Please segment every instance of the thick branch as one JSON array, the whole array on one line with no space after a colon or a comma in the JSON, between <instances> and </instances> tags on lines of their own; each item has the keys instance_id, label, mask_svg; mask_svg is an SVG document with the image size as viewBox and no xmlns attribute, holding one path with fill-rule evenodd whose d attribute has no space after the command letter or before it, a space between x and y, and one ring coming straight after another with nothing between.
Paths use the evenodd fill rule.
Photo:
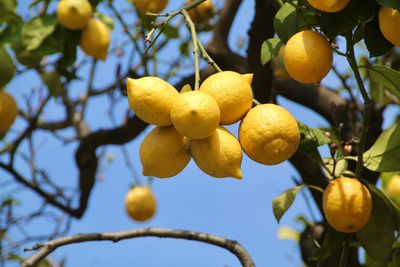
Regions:
<instances>
[{"instance_id":1,"label":"thick branch","mask_svg":"<svg viewBox=\"0 0 400 267\"><path fill-rule=\"evenodd\" d=\"M169 229L147 228L144 229L140 229L128 231L111 233L104 233L82 234L62 238L45 243L38 244L31 250L41 249L21 265L24 267L33 267L41 260L58 248L66 245L94 241L109 241L116 242L127 239L131 239L141 237L149 237L172 238L191 240L197 241L217 246L227 250L236 256L244 267L251 267L255 266L254 262L246 250L236 241L230 240L206 233L181 230Z\"/></svg>"}]
</instances>

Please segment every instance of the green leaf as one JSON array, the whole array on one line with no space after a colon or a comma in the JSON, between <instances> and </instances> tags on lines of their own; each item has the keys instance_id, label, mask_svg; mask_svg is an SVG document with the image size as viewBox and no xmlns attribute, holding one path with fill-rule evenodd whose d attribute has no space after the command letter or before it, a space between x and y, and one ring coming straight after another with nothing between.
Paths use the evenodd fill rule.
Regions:
<instances>
[{"instance_id":1,"label":"green leaf","mask_svg":"<svg viewBox=\"0 0 400 267\"><path fill-rule=\"evenodd\" d=\"M338 35L343 34L355 28L356 26L369 21L375 16L377 5L375 1L356 0L352 0L346 8L339 12L331 13L326 13L322 12L317 15L316 18L317 21L323 31L328 37L333 38Z\"/></svg>"},{"instance_id":2,"label":"green leaf","mask_svg":"<svg viewBox=\"0 0 400 267\"><path fill-rule=\"evenodd\" d=\"M281 47L282 43L280 39L278 38L271 38L266 40L262 43L261 50L261 62L263 66L273 58L277 56Z\"/></svg>"},{"instance_id":3,"label":"green leaf","mask_svg":"<svg viewBox=\"0 0 400 267\"><path fill-rule=\"evenodd\" d=\"M49 35L54 32L57 24L57 19L55 15L51 15L49 16L39 16L34 18L23 26L21 30L22 41L27 50L31 51L39 47L45 39Z\"/></svg>"},{"instance_id":4,"label":"green leaf","mask_svg":"<svg viewBox=\"0 0 400 267\"><path fill-rule=\"evenodd\" d=\"M274 199L272 203L273 211L275 217L278 223L282 217L290 207L295 199L297 194L303 186L304 185L300 185L293 188L291 188L287 190L283 193Z\"/></svg>"},{"instance_id":5,"label":"green leaf","mask_svg":"<svg viewBox=\"0 0 400 267\"><path fill-rule=\"evenodd\" d=\"M323 243L322 243L321 247L318 251L317 256L317 260L321 260L322 261L327 259L342 249L343 242L345 241L345 234L338 232L328 225L325 227L326 231Z\"/></svg>"},{"instance_id":6,"label":"green leaf","mask_svg":"<svg viewBox=\"0 0 400 267\"><path fill-rule=\"evenodd\" d=\"M52 96L58 96L62 93L63 89L63 87L61 83L61 78L58 72L47 72L42 74L42 78L46 85L47 85L49 92Z\"/></svg>"},{"instance_id":7,"label":"green leaf","mask_svg":"<svg viewBox=\"0 0 400 267\"><path fill-rule=\"evenodd\" d=\"M76 31L63 30L65 31L62 35L67 41L62 42L62 56L57 63L57 69L63 72L70 66L74 63L76 59L77 49L78 46L80 41L80 32Z\"/></svg>"},{"instance_id":8,"label":"green leaf","mask_svg":"<svg viewBox=\"0 0 400 267\"><path fill-rule=\"evenodd\" d=\"M4 46L0 45L0 88L4 87L7 84L11 81L14 76L16 70L15 67L14 63Z\"/></svg>"},{"instance_id":9,"label":"green leaf","mask_svg":"<svg viewBox=\"0 0 400 267\"><path fill-rule=\"evenodd\" d=\"M192 89L190 85L188 84L187 84L183 86L180 92L181 93L189 92L193 90Z\"/></svg>"},{"instance_id":10,"label":"green leaf","mask_svg":"<svg viewBox=\"0 0 400 267\"><path fill-rule=\"evenodd\" d=\"M365 254L365 262L364 267L387 267L387 264L377 261L372 258L367 254Z\"/></svg>"},{"instance_id":11,"label":"green leaf","mask_svg":"<svg viewBox=\"0 0 400 267\"><path fill-rule=\"evenodd\" d=\"M19 17L16 13L17 1L15 0L0 0L0 23L9 21Z\"/></svg>"},{"instance_id":12,"label":"green leaf","mask_svg":"<svg viewBox=\"0 0 400 267\"><path fill-rule=\"evenodd\" d=\"M393 44L390 43L382 34L380 30L378 20L376 16L372 21L366 24L365 29L365 35L364 37L365 43L369 52L369 56L371 57L375 57L383 55L393 48Z\"/></svg>"},{"instance_id":13,"label":"green leaf","mask_svg":"<svg viewBox=\"0 0 400 267\"><path fill-rule=\"evenodd\" d=\"M387 66L383 65L375 65L371 66L362 66L359 68L364 68L368 69L368 73L370 80L384 86L394 95L400 100L400 72L394 70Z\"/></svg>"},{"instance_id":14,"label":"green leaf","mask_svg":"<svg viewBox=\"0 0 400 267\"><path fill-rule=\"evenodd\" d=\"M324 161L325 165L330 171L329 174L324 168L323 170L327 177L333 178L332 176L333 168L335 167L334 177L338 177L342 176L347 169L348 165L347 161L344 159L340 159L337 161L335 166L332 158L326 158L322 161Z\"/></svg>"},{"instance_id":15,"label":"green leaf","mask_svg":"<svg viewBox=\"0 0 400 267\"><path fill-rule=\"evenodd\" d=\"M384 198L382 198L383 193L377 194L378 189L369 184L369 188L372 196L373 206L370 218L367 224L360 230L356 234L357 238L368 255L376 261L387 263L391 255L392 250L392 246L395 240L395 234L397 219L388 205Z\"/></svg>"},{"instance_id":16,"label":"green leaf","mask_svg":"<svg viewBox=\"0 0 400 267\"><path fill-rule=\"evenodd\" d=\"M97 12L93 14L93 16L98 19L102 21L109 29L111 32L114 28L114 22L113 18L104 14Z\"/></svg>"},{"instance_id":17,"label":"green leaf","mask_svg":"<svg viewBox=\"0 0 400 267\"><path fill-rule=\"evenodd\" d=\"M300 149L305 152L310 151L318 147L331 142L330 138L324 134L325 131L319 128L310 128L305 124L299 121L298 121L301 137L299 148Z\"/></svg>"},{"instance_id":18,"label":"green leaf","mask_svg":"<svg viewBox=\"0 0 400 267\"><path fill-rule=\"evenodd\" d=\"M378 138L371 148L363 154L364 164L365 167L373 171L382 172L396 172L400 171L400 122L398 121L391 127L383 132ZM351 159L355 159L353 156Z\"/></svg>"},{"instance_id":19,"label":"green leaf","mask_svg":"<svg viewBox=\"0 0 400 267\"><path fill-rule=\"evenodd\" d=\"M378 4L382 6L386 6L391 7L396 9L400 9L400 2L397 0L376 0Z\"/></svg>"},{"instance_id":20,"label":"green leaf","mask_svg":"<svg viewBox=\"0 0 400 267\"><path fill-rule=\"evenodd\" d=\"M296 33L298 28L297 20L297 16L296 9L291 5L287 3L285 3L278 11L275 16L273 22L274 28L279 38L285 43L289 40L288 39Z\"/></svg>"},{"instance_id":21,"label":"green leaf","mask_svg":"<svg viewBox=\"0 0 400 267\"><path fill-rule=\"evenodd\" d=\"M10 23L7 24L6 27L1 30L0 31L0 44L5 44L13 46L17 43L20 43L20 38L21 40L20 34L23 23L22 19L18 18L20 19L15 19Z\"/></svg>"},{"instance_id":22,"label":"green leaf","mask_svg":"<svg viewBox=\"0 0 400 267\"><path fill-rule=\"evenodd\" d=\"M170 39L179 38L179 33L177 28L169 25L168 23L167 25L164 29L163 34Z\"/></svg>"}]
</instances>

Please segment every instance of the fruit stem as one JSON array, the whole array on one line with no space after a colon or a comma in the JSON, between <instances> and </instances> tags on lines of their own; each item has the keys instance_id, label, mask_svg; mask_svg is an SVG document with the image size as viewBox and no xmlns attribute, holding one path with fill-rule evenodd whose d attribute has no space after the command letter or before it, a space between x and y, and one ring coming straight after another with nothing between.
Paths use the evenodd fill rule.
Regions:
<instances>
[{"instance_id":1,"label":"fruit stem","mask_svg":"<svg viewBox=\"0 0 400 267\"><path fill-rule=\"evenodd\" d=\"M347 233L346 238L343 244L343 248L340 260L340 264L339 267L347 267L348 258L350 250L350 243L352 235Z\"/></svg>"},{"instance_id":2,"label":"fruit stem","mask_svg":"<svg viewBox=\"0 0 400 267\"><path fill-rule=\"evenodd\" d=\"M200 82L200 76L199 61L198 44L198 40L195 28L195 26L189 15L185 9L184 8L181 12L182 16L183 15L188 28L189 28L191 34L193 46L194 61L195 67L195 84L194 89L196 92L199 88Z\"/></svg>"},{"instance_id":3,"label":"fruit stem","mask_svg":"<svg viewBox=\"0 0 400 267\"><path fill-rule=\"evenodd\" d=\"M347 53L347 59L351 68L353 72L363 99L364 101L364 117L358 144L358 150L356 172L355 174L357 179L361 178L362 171L363 167L363 156L367 135L368 130L370 123L372 107L372 102L364 85L356 60L354 49L354 45L352 33L348 32L345 37L346 37Z\"/></svg>"}]
</instances>

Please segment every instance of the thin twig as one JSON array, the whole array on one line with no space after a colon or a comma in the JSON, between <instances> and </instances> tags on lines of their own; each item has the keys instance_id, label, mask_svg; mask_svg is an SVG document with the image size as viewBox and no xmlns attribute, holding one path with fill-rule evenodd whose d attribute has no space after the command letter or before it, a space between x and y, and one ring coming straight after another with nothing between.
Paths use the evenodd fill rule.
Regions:
<instances>
[{"instance_id":1,"label":"thin twig","mask_svg":"<svg viewBox=\"0 0 400 267\"><path fill-rule=\"evenodd\" d=\"M66 245L94 241L109 241L116 242L127 239L131 239L141 237L149 237L172 238L191 240L197 241L217 246L226 249L236 256L244 267L254 267L255 265L252 259L246 250L236 241L230 240L206 233L190 231L170 229L148 228L141 229L137 229L128 231L108 233L79 234L54 240L46 243L38 243L32 248L24 250L27 251L41 249L22 264L22 267L33 267L41 260L58 248Z\"/></svg>"},{"instance_id":2,"label":"thin twig","mask_svg":"<svg viewBox=\"0 0 400 267\"><path fill-rule=\"evenodd\" d=\"M194 62L195 68L195 85L194 89L195 91L199 89L200 81L200 76L198 48L198 40L195 28L195 26L186 10L185 9L181 12L183 16L190 31L192 39L193 47Z\"/></svg>"}]
</instances>

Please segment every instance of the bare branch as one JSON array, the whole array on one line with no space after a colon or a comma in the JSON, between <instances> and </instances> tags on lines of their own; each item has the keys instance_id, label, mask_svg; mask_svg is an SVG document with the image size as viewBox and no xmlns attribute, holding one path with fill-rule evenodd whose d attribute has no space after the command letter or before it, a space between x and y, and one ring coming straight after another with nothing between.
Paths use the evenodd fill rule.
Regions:
<instances>
[{"instance_id":1,"label":"bare branch","mask_svg":"<svg viewBox=\"0 0 400 267\"><path fill-rule=\"evenodd\" d=\"M236 256L244 267L254 267L255 265L252 259L246 250L236 241L226 239L221 237L206 233L182 230L153 228L146 228L142 229L139 229L127 231L110 233L112 232L85 234L80 234L55 240L45 243L40 243L25 251L41 249L22 264L22 267L33 267L41 260L58 248L66 245L94 241L109 241L116 242L127 239L131 239L141 237L150 237L171 238L191 240L197 241L217 246L227 250Z\"/></svg>"}]
</instances>

